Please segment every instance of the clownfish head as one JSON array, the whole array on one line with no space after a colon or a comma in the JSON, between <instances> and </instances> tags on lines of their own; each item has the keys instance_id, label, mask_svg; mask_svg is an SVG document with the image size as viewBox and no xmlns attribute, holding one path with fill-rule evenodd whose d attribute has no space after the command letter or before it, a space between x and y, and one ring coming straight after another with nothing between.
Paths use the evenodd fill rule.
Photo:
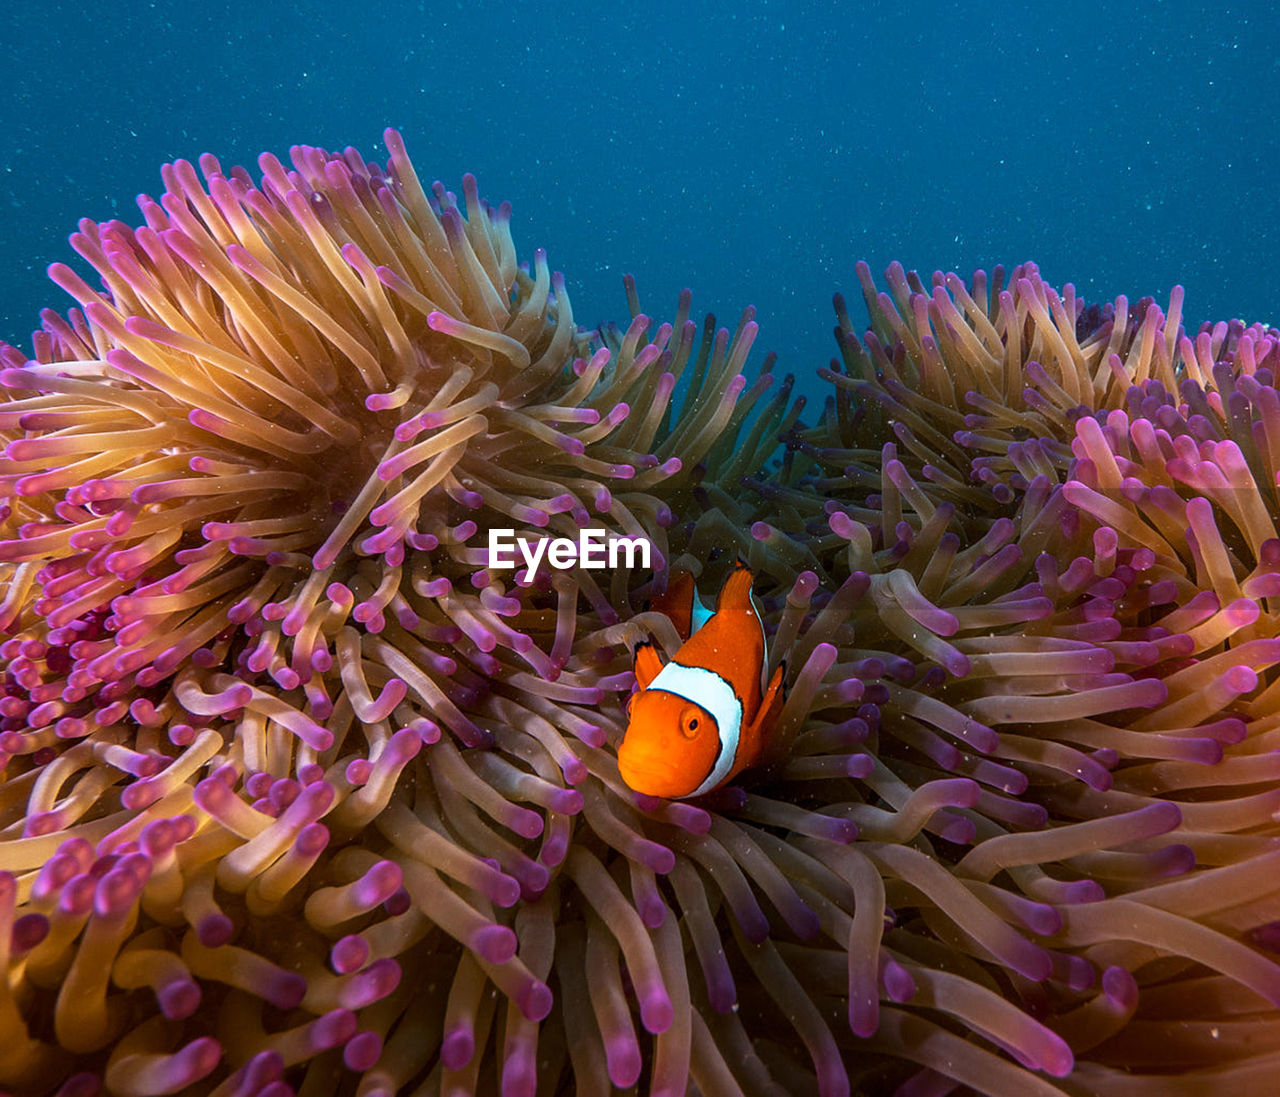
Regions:
<instances>
[{"instance_id":1,"label":"clownfish head","mask_svg":"<svg viewBox=\"0 0 1280 1097\"><path fill-rule=\"evenodd\" d=\"M716 719L703 707L683 697L659 688L643 690L632 697L629 709L629 721L618 755L619 770L624 782L636 792L662 798L678 798L688 796L698 788L712 771L721 749L720 732Z\"/></svg>"}]
</instances>

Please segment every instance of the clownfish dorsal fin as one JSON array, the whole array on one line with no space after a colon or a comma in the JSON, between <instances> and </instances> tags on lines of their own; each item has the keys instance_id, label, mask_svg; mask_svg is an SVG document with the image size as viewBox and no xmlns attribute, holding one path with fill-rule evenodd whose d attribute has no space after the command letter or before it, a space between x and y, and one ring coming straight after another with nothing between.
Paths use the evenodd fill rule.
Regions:
<instances>
[{"instance_id":1,"label":"clownfish dorsal fin","mask_svg":"<svg viewBox=\"0 0 1280 1097\"><path fill-rule=\"evenodd\" d=\"M697 592L694 577L690 572L680 570L673 575L665 592L650 599L645 608L663 613L672 621L681 640L686 641L711 619L712 611L703 604Z\"/></svg>"},{"instance_id":2,"label":"clownfish dorsal fin","mask_svg":"<svg viewBox=\"0 0 1280 1097\"><path fill-rule=\"evenodd\" d=\"M681 571L671 577L664 592L653 597L650 602L650 608L664 614L672 621L681 640L687 640L693 631L692 620L697 599L693 575L687 572Z\"/></svg>"},{"instance_id":3,"label":"clownfish dorsal fin","mask_svg":"<svg viewBox=\"0 0 1280 1097\"><path fill-rule=\"evenodd\" d=\"M756 613L750 596L754 578L751 571L740 556L736 561L734 569L724 583L717 598L715 612L719 613L727 609L731 610L740 608Z\"/></svg>"},{"instance_id":4,"label":"clownfish dorsal fin","mask_svg":"<svg viewBox=\"0 0 1280 1097\"><path fill-rule=\"evenodd\" d=\"M647 689L663 668L662 660L651 640L638 642L634 650L634 671L638 688L642 690Z\"/></svg>"}]
</instances>

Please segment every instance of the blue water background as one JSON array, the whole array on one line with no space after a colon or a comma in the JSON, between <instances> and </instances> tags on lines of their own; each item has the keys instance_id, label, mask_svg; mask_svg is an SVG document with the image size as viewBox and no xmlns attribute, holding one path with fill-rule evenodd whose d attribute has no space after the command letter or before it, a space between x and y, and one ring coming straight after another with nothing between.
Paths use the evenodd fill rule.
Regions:
<instances>
[{"instance_id":1,"label":"blue water background","mask_svg":"<svg viewBox=\"0 0 1280 1097\"><path fill-rule=\"evenodd\" d=\"M226 166L304 142L380 156L383 126L400 127L421 174L457 187L464 171L475 172L486 198L513 202L516 245L524 258L543 245L566 279L580 323L625 317L621 275L635 273L646 309L665 319L681 286L731 327L746 304L757 306L761 340L808 388L833 351L831 293L859 294L853 264L865 258L878 274L891 259L926 272L1035 260L1054 284L1070 281L1089 299L1167 295L1175 283L1186 285L1189 321L1239 317L1280 322L1280 131L1275 118L1280 20L1271 4L1128 3L1015 5L722 3L409 3L102 6L10 0L3 17L10 53L0 111L0 337L27 347L41 307L71 304L43 275L50 261L73 259L66 238L81 217L137 221L136 192L158 193L161 162L212 151Z\"/></svg>"}]
</instances>

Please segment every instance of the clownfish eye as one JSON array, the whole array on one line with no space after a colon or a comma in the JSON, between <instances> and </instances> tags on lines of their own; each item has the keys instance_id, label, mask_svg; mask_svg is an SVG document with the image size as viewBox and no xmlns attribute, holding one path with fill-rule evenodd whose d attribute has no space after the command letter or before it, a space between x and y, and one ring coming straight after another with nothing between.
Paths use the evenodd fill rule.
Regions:
<instances>
[{"instance_id":1,"label":"clownfish eye","mask_svg":"<svg viewBox=\"0 0 1280 1097\"><path fill-rule=\"evenodd\" d=\"M680 730L685 737L691 739L696 738L700 724L700 720L696 709L688 709L682 714Z\"/></svg>"}]
</instances>

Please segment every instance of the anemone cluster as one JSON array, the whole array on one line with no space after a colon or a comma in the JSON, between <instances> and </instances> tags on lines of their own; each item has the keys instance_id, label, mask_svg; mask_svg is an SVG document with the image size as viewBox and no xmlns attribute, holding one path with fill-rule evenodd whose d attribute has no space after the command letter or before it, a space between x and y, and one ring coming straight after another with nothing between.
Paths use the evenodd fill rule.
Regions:
<instances>
[{"instance_id":1,"label":"anemone cluster","mask_svg":"<svg viewBox=\"0 0 1280 1097\"><path fill-rule=\"evenodd\" d=\"M395 132L386 166L306 147L260 161L261 181L208 157L166 167L161 201L140 198L143 226L84 222L72 240L99 286L56 264L51 276L80 303L67 317L45 311L30 354L0 345L0 660L0 963L0 1088L19 1095L318 1095L793 1094L1000 1095L1268 1093L1280 1055L1280 789L1280 494L1280 332L1231 322L1185 333L1178 290L1165 312L1149 300L1091 306L1046 284L1034 266L928 280L891 266L885 293L858 267L872 327L859 339L841 299L826 402L812 415L769 359L747 370L757 326L748 310L733 332L691 320L687 293L671 323L654 324L628 282L629 324L583 330L543 252L518 263L507 208L420 182ZM679 648L674 624L646 604L676 568L694 571L707 594L738 555L754 570L776 665L785 659L789 684L770 765L695 803L634 795L616 770L636 640ZM488 530L571 537L588 526L653 542L655 572L489 568Z\"/></svg>"}]
</instances>

